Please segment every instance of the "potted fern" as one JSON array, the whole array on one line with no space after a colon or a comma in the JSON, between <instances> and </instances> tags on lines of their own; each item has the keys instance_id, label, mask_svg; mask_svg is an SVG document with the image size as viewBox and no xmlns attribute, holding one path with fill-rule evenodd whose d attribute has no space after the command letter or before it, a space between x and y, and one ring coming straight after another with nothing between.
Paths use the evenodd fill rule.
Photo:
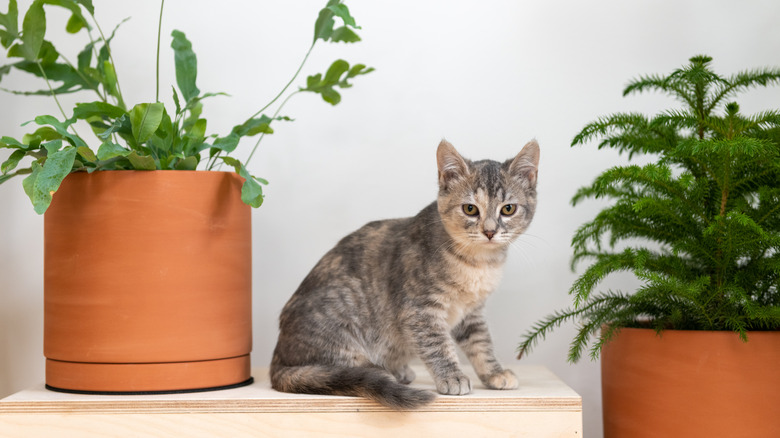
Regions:
<instances>
[{"instance_id":1,"label":"potted fern","mask_svg":"<svg viewBox=\"0 0 780 438\"><path fill-rule=\"evenodd\" d=\"M340 102L339 88L351 87L351 80L373 69L336 59L324 74L311 75L296 91L289 91L318 41L354 43L360 40L354 18L341 0L329 0L316 19L312 42L300 67L273 100L223 134L209 134L203 111L204 101L225 94L202 92L197 85L198 61L190 41L178 29L171 34L176 76L172 94L173 108L160 101L159 59L164 0L160 5L155 102L127 103L116 68L121 56L110 49L118 27L106 34L97 22L92 0L34 0L27 11L20 15L16 0L9 0L7 12L0 14L0 42L7 51L8 63L0 67L0 80L12 71L33 75L46 84L41 91L15 93L52 96L61 110L58 116L40 115L25 123L32 131L20 139L2 136L0 147L12 151L0 166L0 183L23 175L22 185L38 214L44 214L44 346L48 387L68 391L126 392L194 390L250 383L251 319L251 209L262 205L264 180L250 174L246 166L255 149L244 162L234 156L241 140L273 133L272 123L292 120L280 113L287 100L300 93L316 93L333 106ZM85 48L74 56L61 54L46 37L46 8L60 7L69 11L66 32L85 36ZM66 112L58 96L77 92L85 99ZM235 171L218 171L223 164Z\"/></svg>"},{"instance_id":2,"label":"potted fern","mask_svg":"<svg viewBox=\"0 0 780 438\"><path fill-rule=\"evenodd\" d=\"M577 362L589 346L592 359L601 357L605 436L769 436L780 430L775 410L780 403L780 289L780 110L745 116L731 98L742 90L780 83L780 69L754 69L723 78L712 70L710 56L696 56L685 66L667 75L646 75L629 83L623 95L655 90L674 97L683 106L648 117L641 114L616 113L590 123L572 140L575 146L599 138L599 148L608 147L627 153L630 159L638 156L655 158L650 164L612 167L577 192L572 201L575 206L588 199L606 199L613 202L577 230L573 238L573 266L586 260L591 262L570 289L575 306L553 314L535 324L519 346L521 356L556 327L568 321L578 321L579 330L569 349L569 361ZM604 279L617 272L632 272L642 284L632 294L619 291L595 292Z\"/></svg>"}]
</instances>

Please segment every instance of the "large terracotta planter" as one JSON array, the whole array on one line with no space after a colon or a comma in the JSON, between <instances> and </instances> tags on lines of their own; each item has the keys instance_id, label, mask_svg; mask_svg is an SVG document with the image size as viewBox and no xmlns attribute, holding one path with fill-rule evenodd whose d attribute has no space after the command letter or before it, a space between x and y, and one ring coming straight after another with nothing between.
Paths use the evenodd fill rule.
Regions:
<instances>
[{"instance_id":1,"label":"large terracotta planter","mask_svg":"<svg viewBox=\"0 0 780 438\"><path fill-rule=\"evenodd\" d=\"M46 383L51 389L104 392L185 391L239 385L251 381L249 356L251 349L251 233L250 208L240 200L241 178L234 173L185 171L105 171L70 174L63 182L44 218L44 353L46 357Z\"/></svg>"},{"instance_id":2,"label":"large terracotta planter","mask_svg":"<svg viewBox=\"0 0 780 438\"><path fill-rule=\"evenodd\" d=\"M651 329L622 329L613 340L604 345L601 355L604 438L681 437L737 437L780 437L780 332L749 332L747 344L743 342L732 332L666 330L660 337Z\"/></svg>"}]
</instances>

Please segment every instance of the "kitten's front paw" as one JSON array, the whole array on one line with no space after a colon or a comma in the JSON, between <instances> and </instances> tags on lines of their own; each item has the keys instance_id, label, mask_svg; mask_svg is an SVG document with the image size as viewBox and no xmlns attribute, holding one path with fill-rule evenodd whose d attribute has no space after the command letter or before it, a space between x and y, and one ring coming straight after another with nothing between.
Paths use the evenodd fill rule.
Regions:
<instances>
[{"instance_id":1,"label":"kitten's front paw","mask_svg":"<svg viewBox=\"0 0 780 438\"><path fill-rule=\"evenodd\" d=\"M490 389L516 389L519 385L515 375L510 369L505 369L501 371L485 377L482 379L484 384Z\"/></svg>"},{"instance_id":2,"label":"kitten's front paw","mask_svg":"<svg viewBox=\"0 0 780 438\"><path fill-rule=\"evenodd\" d=\"M437 392L446 395L464 395L471 392L471 383L468 377L461 373L453 374L441 379L436 379Z\"/></svg>"}]
</instances>

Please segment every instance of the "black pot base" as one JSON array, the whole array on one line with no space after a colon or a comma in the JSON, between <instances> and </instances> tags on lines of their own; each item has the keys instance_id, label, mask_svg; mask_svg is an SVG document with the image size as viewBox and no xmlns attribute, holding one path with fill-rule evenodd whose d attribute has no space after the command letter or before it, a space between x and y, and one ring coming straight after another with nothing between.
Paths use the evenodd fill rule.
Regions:
<instances>
[{"instance_id":1,"label":"black pot base","mask_svg":"<svg viewBox=\"0 0 780 438\"><path fill-rule=\"evenodd\" d=\"M254 382L254 378L250 376L250 378L242 382L235 384L211 387L190 389L174 390L150 391L97 391L75 390L54 387L46 384L45 389L57 392L73 394L90 395L158 395L167 394L178 394L195 393L233 389L250 385Z\"/></svg>"}]
</instances>

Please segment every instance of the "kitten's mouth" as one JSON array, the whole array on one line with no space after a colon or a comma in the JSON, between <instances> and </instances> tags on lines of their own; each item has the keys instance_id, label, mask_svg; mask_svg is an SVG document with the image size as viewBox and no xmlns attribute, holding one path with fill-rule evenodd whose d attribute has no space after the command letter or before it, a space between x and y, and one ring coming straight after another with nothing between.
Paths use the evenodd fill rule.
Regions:
<instances>
[{"instance_id":1,"label":"kitten's mouth","mask_svg":"<svg viewBox=\"0 0 780 438\"><path fill-rule=\"evenodd\" d=\"M496 250L505 247L508 243L508 241L505 234L501 233L501 234L494 232L490 233L486 232L480 233L470 233L467 242L463 243L470 246L475 245L475 248L481 248L491 250Z\"/></svg>"},{"instance_id":2,"label":"kitten's mouth","mask_svg":"<svg viewBox=\"0 0 780 438\"><path fill-rule=\"evenodd\" d=\"M497 236L490 237L484 236L478 241L478 243L487 247L501 247L505 245L505 240L500 238Z\"/></svg>"}]
</instances>

